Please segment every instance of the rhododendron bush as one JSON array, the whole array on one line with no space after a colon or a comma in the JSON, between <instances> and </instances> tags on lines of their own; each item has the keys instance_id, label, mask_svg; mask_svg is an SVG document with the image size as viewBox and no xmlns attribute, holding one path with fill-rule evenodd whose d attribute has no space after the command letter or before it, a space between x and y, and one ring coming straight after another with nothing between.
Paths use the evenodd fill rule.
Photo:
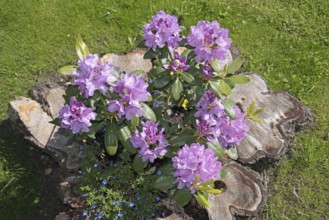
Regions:
<instances>
[{"instance_id":1,"label":"rhododendron bush","mask_svg":"<svg viewBox=\"0 0 329 220\"><path fill-rule=\"evenodd\" d=\"M147 48L144 58L152 61L153 67L148 73L137 70L132 72L124 72L106 61L102 62L97 54L90 54L87 47L80 37L77 41L77 52L80 59L71 71L72 83L67 88L65 97L66 103L60 111L59 118L61 127L69 130L87 144L101 134L103 141L99 146L109 155L120 158L120 154L125 153L132 159L131 168L138 173L148 171L153 167L157 170L165 170L162 175L158 175L153 185L155 189L167 193L172 198L178 198L177 203L183 207L194 197L202 206L209 206L207 199L208 193L218 194L223 192L214 186L228 173L222 169L222 160L230 155L232 159L237 159L236 147L244 138L249 130L245 119L249 116L228 98L235 85L249 82L248 76L235 74L242 64L241 58L229 62L231 41L228 30L221 27L218 21L199 21L196 26L192 26L187 36L182 35L183 28L179 25L177 17L159 11L148 24L145 24L143 37Z\"/></svg>"}]
</instances>

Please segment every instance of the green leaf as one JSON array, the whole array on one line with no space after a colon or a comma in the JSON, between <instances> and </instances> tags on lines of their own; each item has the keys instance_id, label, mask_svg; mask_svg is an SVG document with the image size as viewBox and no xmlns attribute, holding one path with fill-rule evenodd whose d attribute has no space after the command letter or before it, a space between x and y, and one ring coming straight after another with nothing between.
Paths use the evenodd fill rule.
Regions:
<instances>
[{"instance_id":1,"label":"green leaf","mask_svg":"<svg viewBox=\"0 0 329 220\"><path fill-rule=\"evenodd\" d=\"M145 71L141 70L135 70L130 72L133 73L138 77L140 77L144 75L145 73Z\"/></svg>"},{"instance_id":2,"label":"green leaf","mask_svg":"<svg viewBox=\"0 0 329 220\"><path fill-rule=\"evenodd\" d=\"M142 108L142 114L144 118L145 116L145 118L154 122L158 121L157 120L156 116L154 112L147 104L140 102L140 104Z\"/></svg>"},{"instance_id":3,"label":"green leaf","mask_svg":"<svg viewBox=\"0 0 329 220\"><path fill-rule=\"evenodd\" d=\"M244 75L234 75L230 77L227 79L236 84L244 84L250 82L250 78Z\"/></svg>"},{"instance_id":4,"label":"green leaf","mask_svg":"<svg viewBox=\"0 0 329 220\"><path fill-rule=\"evenodd\" d=\"M142 172L144 169L144 168L147 164L145 161L144 163L141 157L140 158L138 154L137 153L133 161L133 167L134 171L138 172Z\"/></svg>"},{"instance_id":5,"label":"green leaf","mask_svg":"<svg viewBox=\"0 0 329 220\"><path fill-rule=\"evenodd\" d=\"M198 187L198 191L199 190L203 192L214 194L221 194L223 191L219 189L217 189L206 187L208 188L204 187L206 188L201 188L199 189Z\"/></svg>"},{"instance_id":6,"label":"green leaf","mask_svg":"<svg viewBox=\"0 0 329 220\"><path fill-rule=\"evenodd\" d=\"M87 135L91 138L95 139L95 134L99 131L100 131L104 124L104 122L99 122L101 123L95 123L90 127L88 132Z\"/></svg>"},{"instance_id":7,"label":"green leaf","mask_svg":"<svg viewBox=\"0 0 329 220\"><path fill-rule=\"evenodd\" d=\"M224 105L224 110L227 115L232 119L235 120L236 118L236 113L234 108L235 104L232 100L227 99L223 101L222 102L223 107Z\"/></svg>"},{"instance_id":8,"label":"green leaf","mask_svg":"<svg viewBox=\"0 0 329 220\"><path fill-rule=\"evenodd\" d=\"M156 170L156 166L154 166L152 167L146 171L145 170L145 174L150 175L154 174Z\"/></svg>"},{"instance_id":9,"label":"green leaf","mask_svg":"<svg viewBox=\"0 0 329 220\"><path fill-rule=\"evenodd\" d=\"M174 197L177 205L181 206L182 207L188 204L190 201L192 197L192 195L190 191L185 187L182 189L177 191Z\"/></svg>"},{"instance_id":10,"label":"green leaf","mask_svg":"<svg viewBox=\"0 0 329 220\"><path fill-rule=\"evenodd\" d=\"M61 126L61 120L58 118L56 118L51 121L49 121L49 123L59 126Z\"/></svg>"},{"instance_id":11,"label":"green leaf","mask_svg":"<svg viewBox=\"0 0 329 220\"><path fill-rule=\"evenodd\" d=\"M115 155L117 151L118 146L117 131L117 124L113 123L110 123L106 128L105 134L104 137L104 141L106 152L110 155Z\"/></svg>"},{"instance_id":12,"label":"green leaf","mask_svg":"<svg viewBox=\"0 0 329 220\"><path fill-rule=\"evenodd\" d=\"M70 85L70 87L69 85L65 91L65 93L66 95L71 97L76 96L79 94L79 90L77 86L74 86Z\"/></svg>"},{"instance_id":13,"label":"green leaf","mask_svg":"<svg viewBox=\"0 0 329 220\"><path fill-rule=\"evenodd\" d=\"M153 77L153 75L158 77L162 75L165 71L167 71L165 68L161 67L155 67L157 68L152 68L149 73L151 77L152 75Z\"/></svg>"},{"instance_id":14,"label":"green leaf","mask_svg":"<svg viewBox=\"0 0 329 220\"><path fill-rule=\"evenodd\" d=\"M122 127L121 127L118 132L118 136L121 143L131 154L133 154L137 153L137 149L132 147L131 143L130 142L131 132L128 126L126 125Z\"/></svg>"},{"instance_id":15,"label":"green leaf","mask_svg":"<svg viewBox=\"0 0 329 220\"><path fill-rule=\"evenodd\" d=\"M208 208L210 208L210 206L207 200L203 195L202 193L198 192L195 194L194 195L194 196L199 204L202 206L204 206Z\"/></svg>"},{"instance_id":16,"label":"green leaf","mask_svg":"<svg viewBox=\"0 0 329 220\"><path fill-rule=\"evenodd\" d=\"M186 144L190 144L196 141L197 137L192 133L182 133L177 136L173 136L170 141L171 145L171 146L175 147L179 147L184 145Z\"/></svg>"},{"instance_id":17,"label":"green leaf","mask_svg":"<svg viewBox=\"0 0 329 220\"><path fill-rule=\"evenodd\" d=\"M230 95L232 90L230 86L224 81L222 80L220 83L219 90L220 88L221 93L222 93L228 96L229 95Z\"/></svg>"},{"instance_id":18,"label":"green leaf","mask_svg":"<svg viewBox=\"0 0 329 220\"><path fill-rule=\"evenodd\" d=\"M172 86L172 93L174 100L177 100L175 101L179 100L180 97L183 90L183 86L179 78L177 77L175 81Z\"/></svg>"},{"instance_id":19,"label":"green leaf","mask_svg":"<svg viewBox=\"0 0 329 220\"><path fill-rule=\"evenodd\" d=\"M222 180L228 177L229 176L229 172L225 169L221 169L220 175L220 179Z\"/></svg>"},{"instance_id":20,"label":"green leaf","mask_svg":"<svg viewBox=\"0 0 329 220\"><path fill-rule=\"evenodd\" d=\"M200 177L199 173L195 178L193 182L193 186L196 186L199 181Z\"/></svg>"},{"instance_id":21,"label":"green leaf","mask_svg":"<svg viewBox=\"0 0 329 220\"><path fill-rule=\"evenodd\" d=\"M180 76L185 82L190 83L194 81L194 77L189 73L185 72L182 72L181 71Z\"/></svg>"},{"instance_id":22,"label":"green leaf","mask_svg":"<svg viewBox=\"0 0 329 220\"><path fill-rule=\"evenodd\" d=\"M168 85L172 79L173 78L169 75L164 75L166 76L161 77L158 79L154 80L153 85L153 87L157 89L161 89Z\"/></svg>"},{"instance_id":23,"label":"green leaf","mask_svg":"<svg viewBox=\"0 0 329 220\"><path fill-rule=\"evenodd\" d=\"M260 108L262 109L259 109L255 111L254 111L252 115L255 115L260 114L264 112L264 108Z\"/></svg>"},{"instance_id":24,"label":"green leaf","mask_svg":"<svg viewBox=\"0 0 329 220\"><path fill-rule=\"evenodd\" d=\"M181 53L180 57L182 57L183 59L183 57L188 55L191 51L190 49L186 49L182 52L184 53Z\"/></svg>"},{"instance_id":25,"label":"green leaf","mask_svg":"<svg viewBox=\"0 0 329 220\"><path fill-rule=\"evenodd\" d=\"M220 90L220 85L219 81L218 81L212 80L214 81L209 81L210 90L216 95L216 97L221 99L222 98L222 94Z\"/></svg>"},{"instance_id":26,"label":"green leaf","mask_svg":"<svg viewBox=\"0 0 329 220\"><path fill-rule=\"evenodd\" d=\"M166 176L173 176L174 172L174 167L173 169L172 163L167 163L165 164L158 168L160 169L157 169L161 171L161 175Z\"/></svg>"},{"instance_id":27,"label":"green leaf","mask_svg":"<svg viewBox=\"0 0 329 220\"><path fill-rule=\"evenodd\" d=\"M226 153L228 154L231 159L236 160L238 159L238 155L237 152L236 147L232 147L228 149L226 149Z\"/></svg>"},{"instance_id":28,"label":"green leaf","mask_svg":"<svg viewBox=\"0 0 329 220\"><path fill-rule=\"evenodd\" d=\"M255 122L259 122L257 123L262 122L263 122L263 119L255 117L250 117L249 119Z\"/></svg>"},{"instance_id":29,"label":"green leaf","mask_svg":"<svg viewBox=\"0 0 329 220\"><path fill-rule=\"evenodd\" d=\"M243 59L241 57L237 57L228 67L227 72L229 73L233 73L240 69L240 67L241 67L243 63Z\"/></svg>"},{"instance_id":30,"label":"green leaf","mask_svg":"<svg viewBox=\"0 0 329 220\"><path fill-rule=\"evenodd\" d=\"M210 187L208 186L213 185L216 180L215 179L211 179L205 182L200 183L198 187L203 187L201 188Z\"/></svg>"},{"instance_id":31,"label":"green leaf","mask_svg":"<svg viewBox=\"0 0 329 220\"><path fill-rule=\"evenodd\" d=\"M64 66L59 69L58 72L64 75L71 75L72 72L78 68L76 65L66 65L68 66Z\"/></svg>"},{"instance_id":32,"label":"green leaf","mask_svg":"<svg viewBox=\"0 0 329 220\"><path fill-rule=\"evenodd\" d=\"M151 47L144 55L143 58L146 59L152 59L156 57L156 54L152 49Z\"/></svg>"},{"instance_id":33,"label":"green leaf","mask_svg":"<svg viewBox=\"0 0 329 220\"><path fill-rule=\"evenodd\" d=\"M87 46L79 34L76 41L76 43L75 48L76 46L76 52L80 60L82 60L87 56L89 55L89 50Z\"/></svg>"},{"instance_id":34,"label":"green leaf","mask_svg":"<svg viewBox=\"0 0 329 220\"><path fill-rule=\"evenodd\" d=\"M223 159L225 154L225 150L224 149L220 144L217 139L215 139L211 142L208 142L206 143L207 147L213 150L218 158L221 159Z\"/></svg>"},{"instance_id":35,"label":"green leaf","mask_svg":"<svg viewBox=\"0 0 329 220\"><path fill-rule=\"evenodd\" d=\"M163 190L167 190L176 186L174 184L175 178L172 176L167 176L161 175L163 176L158 177L154 183L154 185L153 185L155 189Z\"/></svg>"},{"instance_id":36,"label":"green leaf","mask_svg":"<svg viewBox=\"0 0 329 220\"><path fill-rule=\"evenodd\" d=\"M254 110L254 109L256 102L254 99L251 104L247 107L247 116L251 116L253 114Z\"/></svg>"},{"instance_id":37,"label":"green leaf","mask_svg":"<svg viewBox=\"0 0 329 220\"><path fill-rule=\"evenodd\" d=\"M139 125L140 121L139 122L139 117L137 117L134 115L131 120L131 124L133 128L137 127Z\"/></svg>"},{"instance_id":38,"label":"green leaf","mask_svg":"<svg viewBox=\"0 0 329 220\"><path fill-rule=\"evenodd\" d=\"M220 66L220 62L217 60L211 60L210 62L211 66L214 70L214 71L218 73L222 72L222 68Z\"/></svg>"}]
</instances>

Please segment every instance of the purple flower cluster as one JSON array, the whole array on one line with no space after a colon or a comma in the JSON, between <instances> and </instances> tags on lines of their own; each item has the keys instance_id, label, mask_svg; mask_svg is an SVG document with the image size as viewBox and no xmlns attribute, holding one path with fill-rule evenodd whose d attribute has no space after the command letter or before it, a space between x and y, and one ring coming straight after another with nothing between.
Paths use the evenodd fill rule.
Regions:
<instances>
[{"instance_id":1,"label":"purple flower cluster","mask_svg":"<svg viewBox=\"0 0 329 220\"><path fill-rule=\"evenodd\" d=\"M116 81L117 77L117 71L114 66L107 63L108 62L101 63L99 58L97 54L90 54L83 60L79 60L78 63L79 69L72 72L72 76L74 77L74 84L77 85L81 93L83 93L86 98L93 96L95 91L98 90L104 94L109 90L107 85L112 85Z\"/></svg>"},{"instance_id":2,"label":"purple flower cluster","mask_svg":"<svg viewBox=\"0 0 329 220\"><path fill-rule=\"evenodd\" d=\"M108 101L108 108L107 108L109 112L117 112L119 117L125 116L127 120L131 120L133 116L140 117L142 116L142 108L139 102L143 102L147 101L148 97L150 94L147 90L148 84L144 81L143 77L137 77L135 73L127 74L126 73L121 75L116 84L112 86L114 92L118 94L122 99Z\"/></svg>"},{"instance_id":3,"label":"purple flower cluster","mask_svg":"<svg viewBox=\"0 0 329 220\"><path fill-rule=\"evenodd\" d=\"M246 135L249 129L247 125L243 114L237 106L233 106L236 114L236 119L234 120L228 117L226 113L224 112L224 108L221 103L211 91L207 91L196 105L197 110L194 116L197 117L201 117L201 121L196 120L198 135L204 137L209 141L216 139L222 146L226 148L227 146L239 144Z\"/></svg>"},{"instance_id":4,"label":"purple flower cluster","mask_svg":"<svg viewBox=\"0 0 329 220\"><path fill-rule=\"evenodd\" d=\"M171 63L170 65L164 65L165 68L175 73L180 72L185 72L189 69L190 65L187 65L187 56L180 57L179 53L177 52L175 52L174 55L174 59Z\"/></svg>"},{"instance_id":5,"label":"purple flower cluster","mask_svg":"<svg viewBox=\"0 0 329 220\"><path fill-rule=\"evenodd\" d=\"M164 128L162 128L158 133L158 124L148 120L149 121L143 122L141 122L142 126L142 132L136 131L135 132L132 136L130 140L131 143L134 148L139 148L139 155L142 159L144 162L149 161L153 164L154 160L160 156L164 156L167 152L166 147L170 145L169 144L164 135L163 136Z\"/></svg>"},{"instance_id":6,"label":"purple flower cluster","mask_svg":"<svg viewBox=\"0 0 329 220\"><path fill-rule=\"evenodd\" d=\"M195 61L200 62L203 60L205 61L218 60L224 60L231 44L231 40L228 36L229 31L226 29L220 28L220 24L216 21L209 22L207 21L199 21L197 26L191 26L191 34L187 36L187 44L193 47L195 47L194 51L196 55Z\"/></svg>"},{"instance_id":7,"label":"purple flower cluster","mask_svg":"<svg viewBox=\"0 0 329 220\"><path fill-rule=\"evenodd\" d=\"M220 178L219 174L222 166L218 159L213 150L204 148L204 145L198 143L194 143L190 145L191 146L186 145L178 151L177 156L172 158L172 163L175 170L174 176L177 178L176 181L178 184L178 189L182 189L186 186L193 194L195 192L196 188L200 183L208 181L214 179L216 180ZM193 183L197 176L199 176L199 180L194 187Z\"/></svg>"},{"instance_id":8,"label":"purple flower cluster","mask_svg":"<svg viewBox=\"0 0 329 220\"><path fill-rule=\"evenodd\" d=\"M70 103L69 105L65 104L61 109L59 113L59 118L61 121L61 127L67 129L69 129L75 134L79 133L80 131L85 132L89 132L89 127L93 124L91 124L90 120L95 120L96 116L96 112L93 112L93 108L89 108L85 106L82 102L77 101L73 98L70 99Z\"/></svg>"},{"instance_id":9,"label":"purple flower cluster","mask_svg":"<svg viewBox=\"0 0 329 220\"><path fill-rule=\"evenodd\" d=\"M162 11L160 11L154 16L152 16L152 22L145 25L144 26L144 32L143 37L145 41L145 45L152 48L154 52L158 48L156 47L163 48L167 42L169 50L172 50L178 47L178 42L181 42L181 37L180 39L179 34L181 30L180 26L179 26L177 17L169 15Z\"/></svg>"}]
</instances>

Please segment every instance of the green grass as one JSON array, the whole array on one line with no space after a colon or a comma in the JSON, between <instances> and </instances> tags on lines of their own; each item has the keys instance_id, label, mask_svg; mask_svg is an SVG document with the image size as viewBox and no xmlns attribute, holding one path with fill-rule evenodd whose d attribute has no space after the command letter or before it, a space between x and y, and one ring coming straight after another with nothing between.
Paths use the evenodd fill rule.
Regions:
<instances>
[{"instance_id":1,"label":"green grass","mask_svg":"<svg viewBox=\"0 0 329 220\"><path fill-rule=\"evenodd\" d=\"M300 0L287 1L283 0L256 0L242 1L224 0L220 1L212 0L181 1L165 0L125 0L82 1L74 0L20 0L10 1L0 0L0 72L1 76L0 91L2 99L0 106L0 120L6 120L8 102L16 96L25 95L28 89L40 78L46 78L47 74L66 64L75 62L77 58L74 49L76 35L81 34L91 51L96 53L116 52L120 53L130 50L141 41L141 29L143 24L149 20L151 15L162 9L169 13L178 15L184 26L195 25L199 19L219 20L222 26L230 29L230 35L235 45L239 47L246 62L244 68L258 73L264 76L273 90L286 90L310 105L315 112L317 121L316 125L310 132L299 134L294 140L293 155L278 162L278 168L269 170L269 174L274 174L273 186L276 194L270 198L264 212L264 219L323 219L329 215L329 177L328 143L329 129L329 91L328 87L329 79L329 30L329 3L325 0L304 1ZM23 141L13 143L17 138L7 134L2 126L0 140L0 181L0 204L6 204L0 207L0 216L17 216L12 219L30 219L37 213L40 204L36 202L34 206L25 206L29 201L32 205L35 198L39 198L42 192L42 183L37 179L42 173L38 167L38 162L15 156L26 153L23 149L27 147ZM24 198L24 189L32 188L31 198ZM128 43L128 37L136 39L134 46Z\"/></svg>"}]
</instances>

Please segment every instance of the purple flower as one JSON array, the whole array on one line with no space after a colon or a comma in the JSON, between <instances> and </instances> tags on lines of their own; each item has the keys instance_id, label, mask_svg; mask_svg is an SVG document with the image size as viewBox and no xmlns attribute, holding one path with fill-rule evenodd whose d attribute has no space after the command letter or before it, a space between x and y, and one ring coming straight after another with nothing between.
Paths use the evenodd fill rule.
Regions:
<instances>
[{"instance_id":1,"label":"purple flower","mask_svg":"<svg viewBox=\"0 0 329 220\"><path fill-rule=\"evenodd\" d=\"M148 84L146 83L142 77L137 77L136 74L133 73L129 74L123 74L121 78L116 85L113 86L113 90L121 96L123 101L127 102L134 101L139 101L143 102L147 100L148 96L151 94L147 92L147 90Z\"/></svg>"},{"instance_id":2,"label":"purple flower","mask_svg":"<svg viewBox=\"0 0 329 220\"><path fill-rule=\"evenodd\" d=\"M116 81L118 72L113 65L108 64L107 62L101 63L99 58L97 54L90 54L83 60L79 60L78 63L79 69L72 72L72 76L74 77L74 84L78 86L80 92L84 94L86 98L93 96L95 91L97 90L104 94L108 91L108 85L112 85Z\"/></svg>"},{"instance_id":3,"label":"purple flower","mask_svg":"<svg viewBox=\"0 0 329 220\"><path fill-rule=\"evenodd\" d=\"M217 117L221 117L222 114L224 114L224 107L214 93L209 90L208 89L203 95L195 106L196 107L196 111L194 115L196 117L202 117L202 119L208 119L212 115L216 115Z\"/></svg>"},{"instance_id":4,"label":"purple flower","mask_svg":"<svg viewBox=\"0 0 329 220\"><path fill-rule=\"evenodd\" d=\"M149 121L143 122L141 122L142 128L142 132L136 131L135 132L130 139L131 144L135 148L139 148L139 155L142 159L144 162L149 161L153 163L155 159L166 154L167 150L165 149L169 144L163 135L164 129L163 127L158 133L158 124L148 120Z\"/></svg>"},{"instance_id":5,"label":"purple flower","mask_svg":"<svg viewBox=\"0 0 329 220\"><path fill-rule=\"evenodd\" d=\"M160 11L154 16L152 16L152 22L144 25L144 32L143 37L145 41L145 45L152 48L154 52L158 48L156 47L163 48L167 44L169 49L172 50L178 47L178 42L182 41L179 35L181 29L178 23L177 17L169 15L162 11Z\"/></svg>"},{"instance_id":6,"label":"purple flower","mask_svg":"<svg viewBox=\"0 0 329 220\"><path fill-rule=\"evenodd\" d=\"M220 24L216 21L208 22L210 21L199 21L197 26L191 26L191 34L187 36L187 44L193 47L195 47L194 51L196 55L195 61L200 62L203 60L205 61L218 60L224 60L231 44L231 40L228 36L229 31L226 29L220 28Z\"/></svg>"},{"instance_id":7,"label":"purple flower","mask_svg":"<svg viewBox=\"0 0 329 220\"><path fill-rule=\"evenodd\" d=\"M234 109L236 113L236 118L235 120L231 119L227 116L223 116L220 121L218 128L220 130L219 135L217 138L220 144L224 147L235 145L239 144L245 137L246 136L249 129L243 114L239 108L238 106L234 106Z\"/></svg>"},{"instance_id":8,"label":"purple flower","mask_svg":"<svg viewBox=\"0 0 329 220\"><path fill-rule=\"evenodd\" d=\"M76 134L80 132L80 131L84 132L88 132L89 131L89 127L92 125L90 121L95 120L97 113L93 112L93 108L89 108L85 106L82 102L77 101L73 98L70 98L70 103L69 105L65 104L61 109L59 113L59 118L61 121L61 127L66 129L70 129L74 135L75 134Z\"/></svg>"},{"instance_id":9,"label":"purple flower","mask_svg":"<svg viewBox=\"0 0 329 220\"><path fill-rule=\"evenodd\" d=\"M195 106L196 108L195 117L201 117L201 120L196 119L196 124L199 137L206 137L207 141L211 141L216 138L221 145L225 148L228 146L239 144L246 135L249 129L242 113L238 106L233 106L236 113L236 119L234 120L228 117L228 116L225 112L220 100L210 91L206 91Z\"/></svg>"},{"instance_id":10,"label":"purple flower","mask_svg":"<svg viewBox=\"0 0 329 220\"><path fill-rule=\"evenodd\" d=\"M222 166L215 154L213 150L204 148L204 145L198 143L194 143L190 145L191 146L186 145L178 151L177 156L172 158L172 163L175 170L174 176L176 177L176 181L178 184L178 189L182 189L186 187L193 193L195 192L196 188L200 183L208 181L214 179L216 180L220 178L219 173L222 167ZM200 178L196 185L192 185L197 176Z\"/></svg>"},{"instance_id":11,"label":"purple flower","mask_svg":"<svg viewBox=\"0 0 329 220\"><path fill-rule=\"evenodd\" d=\"M214 75L213 73L214 71L209 62L207 60L202 67L202 76L203 76L207 79L209 79L213 77Z\"/></svg>"},{"instance_id":12,"label":"purple flower","mask_svg":"<svg viewBox=\"0 0 329 220\"><path fill-rule=\"evenodd\" d=\"M148 97L150 94L147 90L148 85L142 77L138 77L133 73L131 74L123 74L118 80L117 84L112 86L114 92L120 96L120 100L111 100L107 102L108 106L107 110L110 112L116 112L119 118L125 116L127 120L131 120L133 116L140 117L142 116L142 108L139 102L143 102L147 101Z\"/></svg>"},{"instance_id":13,"label":"purple flower","mask_svg":"<svg viewBox=\"0 0 329 220\"><path fill-rule=\"evenodd\" d=\"M189 68L191 66L186 64L187 60L187 56L185 56L181 58L178 52L175 52L174 55L174 59L171 63L170 65L164 65L165 68L175 73L178 72L186 72Z\"/></svg>"}]
</instances>

